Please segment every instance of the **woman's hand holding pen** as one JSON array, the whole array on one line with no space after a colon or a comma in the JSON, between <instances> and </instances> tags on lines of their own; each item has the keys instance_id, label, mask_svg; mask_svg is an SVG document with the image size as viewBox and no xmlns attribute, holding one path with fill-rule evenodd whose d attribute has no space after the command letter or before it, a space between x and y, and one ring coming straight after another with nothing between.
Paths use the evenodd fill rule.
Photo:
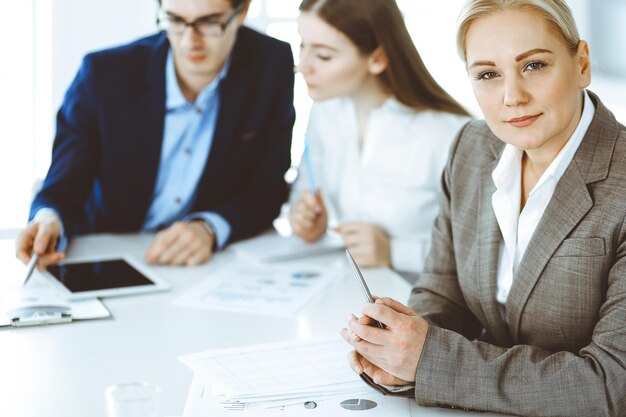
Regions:
<instances>
[{"instance_id":1,"label":"woman's hand holding pen","mask_svg":"<svg viewBox=\"0 0 626 417\"><path fill-rule=\"evenodd\" d=\"M317 240L325 234L328 221L328 214L320 191L318 190L315 196L309 191L304 191L301 197L294 205L291 210L290 221L292 229L296 235L307 242L312 242Z\"/></svg>"},{"instance_id":2,"label":"woman's hand holding pen","mask_svg":"<svg viewBox=\"0 0 626 417\"><path fill-rule=\"evenodd\" d=\"M408 307L390 298L381 298L372 303L365 304L361 312L363 316L359 318L350 315L348 319L348 327L341 330L341 335L355 350L348 357L351 368L359 374L364 372L372 378L376 384L393 385L407 385L415 380L418 365L428 331L428 323ZM371 326L372 319L385 323L386 329Z\"/></svg>"}]
</instances>

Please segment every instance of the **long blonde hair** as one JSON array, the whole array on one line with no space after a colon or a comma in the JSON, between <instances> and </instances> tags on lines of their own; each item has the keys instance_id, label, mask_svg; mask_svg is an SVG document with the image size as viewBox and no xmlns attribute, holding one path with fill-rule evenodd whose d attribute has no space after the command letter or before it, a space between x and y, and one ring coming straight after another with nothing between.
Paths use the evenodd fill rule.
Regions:
<instances>
[{"instance_id":1,"label":"long blonde hair","mask_svg":"<svg viewBox=\"0 0 626 417\"><path fill-rule=\"evenodd\" d=\"M513 10L532 11L538 13L544 18L553 32L562 38L571 53L576 53L580 40L579 33L570 8L564 0L469 0L463 7L458 20L457 41L457 49L461 58L466 62L466 38L469 28L473 22L482 17L492 14L496 12Z\"/></svg>"}]
</instances>

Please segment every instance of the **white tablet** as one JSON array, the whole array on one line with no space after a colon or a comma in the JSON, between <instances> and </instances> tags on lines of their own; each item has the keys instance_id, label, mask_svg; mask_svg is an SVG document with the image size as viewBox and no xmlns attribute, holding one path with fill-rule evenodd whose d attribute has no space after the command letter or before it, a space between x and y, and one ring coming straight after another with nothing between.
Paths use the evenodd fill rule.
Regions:
<instances>
[{"instance_id":1,"label":"white tablet","mask_svg":"<svg viewBox=\"0 0 626 417\"><path fill-rule=\"evenodd\" d=\"M160 291L169 289L169 284L150 273L147 268L131 258L123 257L108 257L96 258L92 257L88 259L75 259L66 261L56 265L48 266L44 274L49 281L61 294L65 299L72 300L100 297L108 297Z\"/></svg>"}]
</instances>

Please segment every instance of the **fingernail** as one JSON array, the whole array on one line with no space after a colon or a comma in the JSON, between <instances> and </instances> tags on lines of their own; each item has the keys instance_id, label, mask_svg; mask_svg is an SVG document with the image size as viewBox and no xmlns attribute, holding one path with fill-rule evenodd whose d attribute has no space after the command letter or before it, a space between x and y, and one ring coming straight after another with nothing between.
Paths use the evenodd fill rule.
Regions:
<instances>
[{"instance_id":1,"label":"fingernail","mask_svg":"<svg viewBox=\"0 0 626 417\"><path fill-rule=\"evenodd\" d=\"M352 314L348 314L346 319L348 320L346 321L351 321L353 317L353 316Z\"/></svg>"},{"instance_id":2,"label":"fingernail","mask_svg":"<svg viewBox=\"0 0 626 417\"><path fill-rule=\"evenodd\" d=\"M363 371L362 367L360 366L356 366L355 371L359 374L361 374Z\"/></svg>"}]
</instances>

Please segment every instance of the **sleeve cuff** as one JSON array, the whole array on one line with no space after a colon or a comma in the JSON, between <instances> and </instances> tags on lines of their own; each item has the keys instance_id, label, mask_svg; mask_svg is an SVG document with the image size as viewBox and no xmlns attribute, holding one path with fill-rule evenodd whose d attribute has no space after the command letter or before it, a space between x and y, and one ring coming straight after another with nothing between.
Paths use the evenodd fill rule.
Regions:
<instances>
[{"instance_id":1,"label":"sleeve cuff","mask_svg":"<svg viewBox=\"0 0 626 417\"><path fill-rule=\"evenodd\" d=\"M65 252L67 248L68 244L68 239L64 231L64 227L60 217L57 211L49 207L39 208L32 218L32 222L52 222L57 221L60 226L60 233L57 245L57 251L61 252Z\"/></svg>"},{"instance_id":2,"label":"sleeve cuff","mask_svg":"<svg viewBox=\"0 0 626 417\"><path fill-rule=\"evenodd\" d=\"M393 386L378 384L376 384L370 376L365 373L360 374L360 376L363 381L368 385L377 391L384 395L399 396L410 398L414 398L415 389L415 385L397 386Z\"/></svg>"},{"instance_id":3,"label":"sleeve cuff","mask_svg":"<svg viewBox=\"0 0 626 417\"><path fill-rule=\"evenodd\" d=\"M187 216L183 219L184 221L203 220L209 224L215 232L216 238L216 247L221 250L223 248L231 234L231 225L220 215L213 212L202 212L198 213L193 213Z\"/></svg>"}]
</instances>

